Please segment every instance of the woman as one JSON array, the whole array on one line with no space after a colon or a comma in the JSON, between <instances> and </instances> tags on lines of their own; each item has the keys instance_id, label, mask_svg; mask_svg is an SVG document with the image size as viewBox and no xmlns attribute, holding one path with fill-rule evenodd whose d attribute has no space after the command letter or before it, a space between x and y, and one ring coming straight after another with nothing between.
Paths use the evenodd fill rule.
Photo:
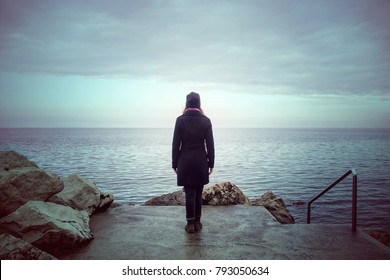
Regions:
<instances>
[{"instance_id":1,"label":"woman","mask_svg":"<svg viewBox=\"0 0 390 280\"><path fill-rule=\"evenodd\" d=\"M209 182L209 175L213 172L214 164L214 144L211 120L204 115L200 105L200 95L192 91L186 98L186 105L183 114L177 118L174 131L172 146L172 167L177 175L177 186L184 186L186 201L186 214L187 224L184 229L189 233L194 233L202 228L201 218L202 198L203 186Z\"/></svg>"}]
</instances>

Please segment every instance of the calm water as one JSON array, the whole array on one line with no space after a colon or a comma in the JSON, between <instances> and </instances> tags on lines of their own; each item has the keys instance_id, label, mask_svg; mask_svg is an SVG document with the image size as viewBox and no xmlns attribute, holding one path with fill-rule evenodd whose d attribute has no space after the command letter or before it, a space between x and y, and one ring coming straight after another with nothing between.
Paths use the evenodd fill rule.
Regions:
<instances>
[{"instance_id":1,"label":"calm water","mask_svg":"<svg viewBox=\"0 0 390 280\"><path fill-rule=\"evenodd\" d=\"M309 200L329 185L350 168L354 168L358 173L358 225L365 229L379 229L390 231L390 129L215 129L214 133L216 149L216 165L210 184L226 181L230 181L239 186L244 193L252 199L259 198L266 190L271 190L284 199L290 211L298 223L306 223L306 205L294 205L293 202ZM178 190L175 176L171 168L171 151L172 129L0 129L0 150L15 150L23 154L43 168L56 173L61 176L76 174L95 180L101 190L113 193L117 202L140 204L152 197ZM312 223L351 223L351 192L352 178L348 178L312 205Z\"/></svg>"}]
</instances>

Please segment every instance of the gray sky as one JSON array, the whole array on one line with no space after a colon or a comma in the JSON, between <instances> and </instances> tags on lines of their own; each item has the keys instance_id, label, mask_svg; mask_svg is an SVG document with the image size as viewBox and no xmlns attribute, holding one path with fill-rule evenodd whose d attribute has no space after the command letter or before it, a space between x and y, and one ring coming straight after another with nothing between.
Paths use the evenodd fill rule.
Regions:
<instances>
[{"instance_id":1,"label":"gray sky","mask_svg":"<svg viewBox=\"0 0 390 280\"><path fill-rule=\"evenodd\" d=\"M50 0L26 1L0 0L0 127L28 126L37 127L53 126L112 127L171 127L183 108L186 94L192 91L200 92L203 108L216 126L274 127L390 127L390 1L331 0L325 1L147 1L54 1Z\"/></svg>"}]
</instances>

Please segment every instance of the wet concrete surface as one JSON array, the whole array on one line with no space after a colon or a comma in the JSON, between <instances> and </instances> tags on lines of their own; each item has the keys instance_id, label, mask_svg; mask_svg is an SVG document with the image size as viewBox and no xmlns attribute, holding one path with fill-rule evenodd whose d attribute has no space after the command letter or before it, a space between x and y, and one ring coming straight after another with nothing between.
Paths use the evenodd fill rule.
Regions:
<instances>
[{"instance_id":1,"label":"wet concrete surface","mask_svg":"<svg viewBox=\"0 0 390 280\"><path fill-rule=\"evenodd\" d=\"M232 259L301 260L311 259L318 260L332 260L347 259L351 260L390 259L390 249L371 237L362 230L352 234L350 225L297 224L287 225L280 225L266 209L260 206L204 206L202 219L203 229L199 232L190 235L184 231L185 220L185 206L121 206L96 215L91 218L90 226L95 239L82 248L64 254L60 259L91 260L181 260L194 259L211 260Z\"/></svg>"}]
</instances>

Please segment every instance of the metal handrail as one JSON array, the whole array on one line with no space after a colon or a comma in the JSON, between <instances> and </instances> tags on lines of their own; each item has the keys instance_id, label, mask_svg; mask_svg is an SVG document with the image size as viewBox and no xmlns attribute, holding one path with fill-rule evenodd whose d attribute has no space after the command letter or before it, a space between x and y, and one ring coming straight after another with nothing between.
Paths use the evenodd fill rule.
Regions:
<instances>
[{"instance_id":1,"label":"metal handrail","mask_svg":"<svg viewBox=\"0 0 390 280\"><path fill-rule=\"evenodd\" d=\"M354 169L350 169L343 175L332 184L315 197L308 202L307 223L310 224L311 204L339 183L351 174L353 175L352 192L352 231L356 233L357 223L357 174L355 170Z\"/></svg>"}]
</instances>

